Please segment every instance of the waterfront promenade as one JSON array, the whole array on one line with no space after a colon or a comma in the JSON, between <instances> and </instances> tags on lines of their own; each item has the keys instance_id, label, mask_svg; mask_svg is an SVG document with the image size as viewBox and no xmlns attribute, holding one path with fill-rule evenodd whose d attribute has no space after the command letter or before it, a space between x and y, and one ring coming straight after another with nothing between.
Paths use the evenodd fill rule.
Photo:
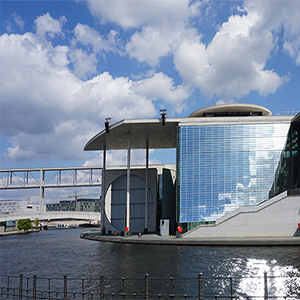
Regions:
<instances>
[{"instance_id":1,"label":"waterfront promenade","mask_svg":"<svg viewBox=\"0 0 300 300\"><path fill-rule=\"evenodd\" d=\"M100 229L85 232L80 235L81 238L95 241L130 244L142 244L171 245L184 246L182 245L195 246L300 246L300 237L251 237L221 238L223 237L215 238L185 238L187 237L176 238L176 236L161 236L157 234L143 234L140 238L138 235L134 235L127 237L122 236L118 235L117 236L109 235L102 235Z\"/></svg>"}]
</instances>

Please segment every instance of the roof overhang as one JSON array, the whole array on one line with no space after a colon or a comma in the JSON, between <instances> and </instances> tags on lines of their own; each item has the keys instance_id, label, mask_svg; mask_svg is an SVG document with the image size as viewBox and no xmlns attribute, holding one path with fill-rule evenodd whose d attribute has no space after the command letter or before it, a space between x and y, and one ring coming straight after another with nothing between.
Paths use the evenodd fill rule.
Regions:
<instances>
[{"instance_id":1,"label":"roof overhang","mask_svg":"<svg viewBox=\"0 0 300 300\"><path fill-rule=\"evenodd\" d=\"M131 142L130 149L146 149L147 139L149 144L149 149L176 148L176 138L179 119L175 119L167 118L165 125L162 125L161 119L135 119L123 120L113 124L109 128L109 133L104 130L100 132L88 141L84 148L84 151L88 151L105 150L120 150L128 148L128 137L130 132Z\"/></svg>"},{"instance_id":2,"label":"roof overhang","mask_svg":"<svg viewBox=\"0 0 300 300\"><path fill-rule=\"evenodd\" d=\"M263 106L252 104L230 103L232 104L221 104L203 108L196 111L189 115L189 118L202 117L209 113L223 113L227 112L234 113L240 112L243 113L250 112L248 113L255 112L261 112L262 116L268 116L272 115L271 111Z\"/></svg>"}]
</instances>

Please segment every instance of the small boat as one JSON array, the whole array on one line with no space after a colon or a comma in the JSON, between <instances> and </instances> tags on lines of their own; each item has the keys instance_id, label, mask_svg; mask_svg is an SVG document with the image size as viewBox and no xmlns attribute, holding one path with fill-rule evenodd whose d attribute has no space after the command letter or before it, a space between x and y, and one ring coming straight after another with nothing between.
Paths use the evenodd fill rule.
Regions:
<instances>
[{"instance_id":1,"label":"small boat","mask_svg":"<svg viewBox=\"0 0 300 300\"><path fill-rule=\"evenodd\" d=\"M59 224L55 227L60 229L63 228L68 228L69 226L69 224Z\"/></svg>"}]
</instances>

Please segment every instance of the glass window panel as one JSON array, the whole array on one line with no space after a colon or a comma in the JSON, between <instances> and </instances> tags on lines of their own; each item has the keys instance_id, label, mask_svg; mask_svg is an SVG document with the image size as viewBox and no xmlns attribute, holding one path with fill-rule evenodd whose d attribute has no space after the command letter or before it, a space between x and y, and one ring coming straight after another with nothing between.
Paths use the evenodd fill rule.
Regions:
<instances>
[{"instance_id":1,"label":"glass window panel","mask_svg":"<svg viewBox=\"0 0 300 300\"><path fill-rule=\"evenodd\" d=\"M274 175L286 141L287 132L289 128L289 124L251 124L249 125L193 126L184 126L179 128L179 166L180 182L180 221L195 222L202 220L210 220L224 210L226 204L226 211L233 209L241 205L252 205L267 199L269 191L274 181ZM200 210L199 206L204 206ZM184 207L185 211L181 212Z\"/></svg>"}]
</instances>

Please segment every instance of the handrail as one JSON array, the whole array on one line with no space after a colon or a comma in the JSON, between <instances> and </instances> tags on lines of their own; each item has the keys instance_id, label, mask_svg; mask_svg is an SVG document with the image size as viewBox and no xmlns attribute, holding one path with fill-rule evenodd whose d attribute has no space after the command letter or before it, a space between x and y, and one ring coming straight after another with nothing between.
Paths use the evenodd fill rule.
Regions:
<instances>
[{"instance_id":1,"label":"handrail","mask_svg":"<svg viewBox=\"0 0 300 300\"><path fill-rule=\"evenodd\" d=\"M132 278L128 277L112 278L101 275L97 278L77 277L70 277L66 275L61 277L25 276L23 274L15 275L0 275L0 299L30 299L34 300L39 299L101 299L159 299L163 298L178 299L212 299L216 300L227 299L260 299L264 300L273 299L299 299L300 276L293 275L289 276L268 276L266 271L260 276L235 276L225 277L221 276L209 277L204 277L200 271L196 277L153 277L147 273L141 278ZM238 283L242 280L256 280L257 285L263 285L263 289L260 294L246 295L245 293L238 290ZM279 279L298 286L289 289L285 294L280 294L283 290L275 291L271 283Z\"/></svg>"}]
</instances>

